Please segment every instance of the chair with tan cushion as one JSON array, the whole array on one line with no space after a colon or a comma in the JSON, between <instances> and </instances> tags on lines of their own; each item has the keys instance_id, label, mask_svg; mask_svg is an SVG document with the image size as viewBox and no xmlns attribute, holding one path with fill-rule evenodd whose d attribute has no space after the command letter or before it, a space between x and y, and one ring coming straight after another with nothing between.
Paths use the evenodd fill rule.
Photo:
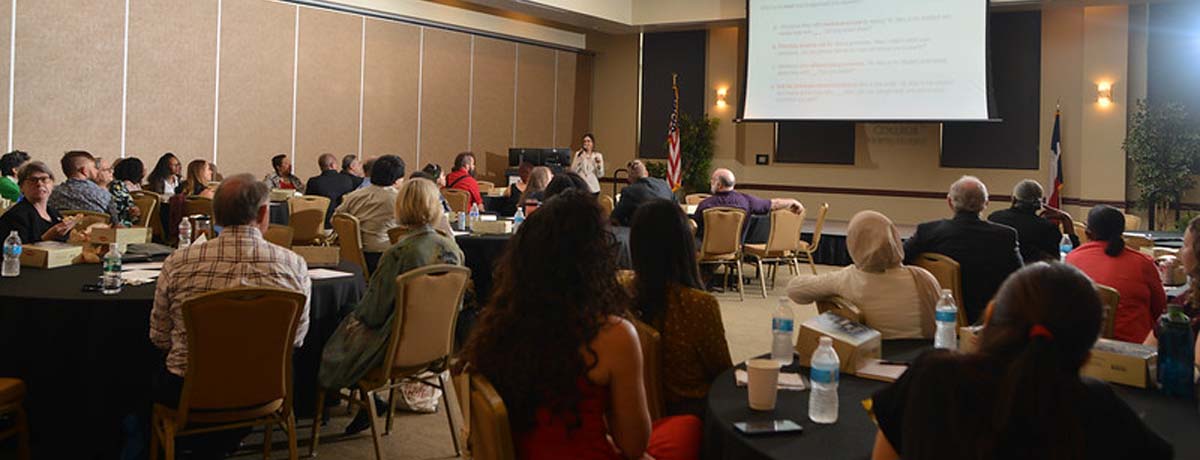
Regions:
<instances>
[{"instance_id":1,"label":"chair with tan cushion","mask_svg":"<svg viewBox=\"0 0 1200 460\"><path fill-rule=\"evenodd\" d=\"M339 390L329 394L368 411L370 416L376 459L383 459L373 397L376 392L385 391L389 394L385 434L391 431L395 406L394 395L401 384L410 381L417 381L442 390L456 456L461 453L452 414L449 408L449 392L452 386L446 384L445 374L453 347L455 325L471 270L458 266L441 264L422 267L403 273L396 278L395 311L390 334L382 365L369 371L351 390L358 390L360 400L344 394ZM320 420L327 391L320 388L318 395L316 420ZM310 455L314 455L319 442L319 423L314 423ZM426 373L434 373L433 377L421 377Z\"/></svg>"},{"instance_id":2,"label":"chair with tan cushion","mask_svg":"<svg viewBox=\"0 0 1200 460\"><path fill-rule=\"evenodd\" d=\"M289 226L277 224L270 224L264 237L267 241L286 248L291 249L293 240L294 230Z\"/></svg>"},{"instance_id":3,"label":"chair with tan cushion","mask_svg":"<svg viewBox=\"0 0 1200 460\"><path fill-rule=\"evenodd\" d=\"M1073 222L1074 231L1075 235L1079 240L1081 244L1089 242L1090 240L1086 233L1087 228L1085 223L1077 221Z\"/></svg>"},{"instance_id":4,"label":"chair with tan cushion","mask_svg":"<svg viewBox=\"0 0 1200 460\"><path fill-rule=\"evenodd\" d=\"M1140 251L1145 248L1153 249L1154 245L1153 241L1149 238L1138 235L1125 235L1123 238L1128 247L1136 251Z\"/></svg>"},{"instance_id":5,"label":"chair with tan cushion","mask_svg":"<svg viewBox=\"0 0 1200 460\"><path fill-rule=\"evenodd\" d=\"M177 408L157 404L153 407L150 459L156 460L160 444L168 460L175 457L175 438L179 436L253 426L265 426L264 458L270 458L272 428L277 425L287 432L289 459L297 459L297 446L292 399L292 358L295 335L306 297L298 292L269 288L233 288L206 293L186 300L182 306L188 348L187 369Z\"/></svg>"},{"instance_id":6,"label":"chair with tan cushion","mask_svg":"<svg viewBox=\"0 0 1200 460\"><path fill-rule=\"evenodd\" d=\"M602 194L598 199L602 210L603 216L606 220L610 216L612 211L614 207L614 202L611 196Z\"/></svg>"},{"instance_id":7,"label":"chair with tan cushion","mask_svg":"<svg viewBox=\"0 0 1200 460\"><path fill-rule=\"evenodd\" d=\"M87 210L61 210L60 213L64 218L79 216L80 218L72 229L82 231L95 224L106 224L111 222L111 216L105 213Z\"/></svg>"},{"instance_id":8,"label":"chair with tan cushion","mask_svg":"<svg viewBox=\"0 0 1200 460\"><path fill-rule=\"evenodd\" d=\"M865 316L859 308L848 300L841 297L834 296L829 298L818 300L816 303L818 314L830 312L843 317L849 320L863 324L867 324Z\"/></svg>"},{"instance_id":9,"label":"chair with tan cushion","mask_svg":"<svg viewBox=\"0 0 1200 460\"><path fill-rule=\"evenodd\" d=\"M963 304L961 274L961 268L958 262L947 256L935 253L921 253L916 256L915 265L923 268L932 274L942 288L951 290L958 310L957 317L958 326L968 326L967 319Z\"/></svg>"},{"instance_id":10,"label":"chair with tan cushion","mask_svg":"<svg viewBox=\"0 0 1200 460\"><path fill-rule=\"evenodd\" d=\"M0 415L12 415L12 426L6 427L0 427L0 441L13 436L17 436L17 459L22 460L29 460L31 456L30 451L29 430L26 413L22 405L26 394L25 384L20 379L10 378L0 378Z\"/></svg>"},{"instance_id":11,"label":"chair with tan cushion","mask_svg":"<svg viewBox=\"0 0 1200 460\"><path fill-rule=\"evenodd\" d=\"M739 296L739 300L744 300L744 293L741 262L742 254L741 249L741 230L746 218L746 213L740 209L728 207L713 207L703 211L704 229L700 251L696 258L700 265L716 265L729 267L725 275L725 285L728 285L728 277L732 272L736 273Z\"/></svg>"},{"instance_id":12,"label":"chair with tan cushion","mask_svg":"<svg viewBox=\"0 0 1200 460\"><path fill-rule=\"evenodd\" d=\"M1119 291L1111 287L1099 284L1095 284L1096 291L1102 302L1103 310L1101 337L1112 339L1114 337L1115 331L1115 323L1116 311L1119 305L1120 295Z\"/></svg>"},{"instance_id":13,"label":"chair with tan cushion","mask_svg":"<svg viewBox=\"0 0 1200 460\"><path fill-rule=\"evenodd\" d=\"M662 341L661 334L651 326L635 318L629 318L636 328L643 355L643 378L649 412L652 421L661 418L665 413L665 404L662 377Z\"/></svg>"},{"instance_id":14,"label":"chair with tan cushion","mask_svg":"<svg viewBox=\"0 0 1200 460\"><path fill-rule=\"evenodd\" d=\"M702 193L695 193L691 194L687 194L685 197L685 205L697 205L701 203L705 199L710 197L710 194Z\"/></svg>"},{"instance_id":15,"label":"chair with tan cushion","mask_svg":"<svg viewBox=\"0 0 1200 460\"><path fill-rule=\"evenodd\" d=\"M352 261L360 266L366 279L370 278L362 247L360 225L358 218L348 213L335 213L331 219L331 225L338 236L338 242L341 260Z\"/></svg>"},{"instance_id":16,"label":"chair with tan cushion","mask_svg":"<svg viewBox=\"0 0 1200 460\"><path fill-rule=\"evenodd\" d=\"M326 235L324 228L325 210L315 209L304 209L292 212L289 217L289 222L288 226L294 230L292 246L302 246L321 245L325 240Z\"/></svg>"},{"instance_id":17,"label":"chair with tan cushion","mask_svg":"<svg viewBox=\"0 0 1200 460\"><path fill-rule=\"evenodd\" d=\"M1141 226L1142 220L1139 216L1131 214L1127 214L1123 213L1125 222L1125 231L1134 231L1139 230Z\"/></svg>"},{"instance_id":18,"label":"chair with tan cushion","mask_svg":"<svg viewBox=\"0 0 1200 460\"><path fill-rule=\"evenodd\" d=\"M779 264L787 263L791 268L793 274L798 274L798 268L797 255L807 243L802 240L802 229L805 212L797 214L785 209L771 211L770 218L770 231L767 242L763 244L744 244L744 252L756 263L763 295L766 299L766 275L763 264L769 264L771 276L771 289L775 284L775 273Z\"/></svg>"},{"instance_id":19,"label":"chair with tan cushion","mask_svg":"<svg viewBox=\"0 0 1200 460\"><path fill-rule=\"evenodd\" d=\"M134 227L150 227L153 235L155 225L159 228L161 234L161 220L156 212L159 208L159 202L156 196L148 194L140 194L139 196L132 198L140 213L139 217L133 224Z\"/></svg>"},{"instance_id":20,"label":"chair with tan cushion","mask_svg":"<svg viewBox=\"0 0 1200 460\"><path fill-rule=\"evenodd\" d=\"M469 212L471 200L471 194L464 190L449 188L443 188L441 191L448 204L453 212Z\"/></svg>"},{"instance_id":21,"label":"chair with tan cushion","mask_svg":"<svg viewBox=\"0 0 1200 460\"><path fill-rule=\"evenodd\" d=\"M480 193L486 193L490 191L495 188L494 182L488 181L477 181L478 186Z\"/></svg>"},{"instance_id":22,"label":"chair with tan cushion","mask_svg":"<svg viewBox=\"0 0 1200 460\"><path fill-rule=\"evenodd\" d=\"M808 263L813 274L816 275L817 271L815 267L815 253L819 248L823 227L829 206L828 203L823 203L818 210L818 214L811 242L800 242L800 249L796 254L797 264L802 260Z\"/></svg>"},{"instance_id":23,"label":"chair with tan cushion","mask_svg":"<svg viewBox=\"0 0 1200 460\"><path fill-rule=\"evenodd\" d=\"M138 205L143 215L142 222L145 222L150 229L152 237L162 241L163 235L162 215L158 215L157 218L146 218L146 209L142 209L142 202L138 201L144 197L151 197L154 201L155 214L157 215L161 210L162 203L167 202L160 194L146 190L129 192L131 196Z\"/></svg>"},{"instance_id":24,"label":"chair with tan cushion","mask_svg":"<svg viewBox=\"0 0 1200 460\"><path fill-rule=\"evenodd\" d=\"M508 414L502 398L486 378L478 374L467 375L469 382L469 414L471 454L473 458L493 460L515 460L516 456Z\"/></svg>"},{"instance_id":25,"label":"chair with tan cushion","mask_svg":"<svg viewBox=\"0 0 1200 460\"><path fill-rule=\"evenodd\" d=\"M213 202L212 198L201 196L188 196L185 200L185 211L184 216L190 216L200 214L211 217L213 216Z\"/></svg>"}]
</instances>

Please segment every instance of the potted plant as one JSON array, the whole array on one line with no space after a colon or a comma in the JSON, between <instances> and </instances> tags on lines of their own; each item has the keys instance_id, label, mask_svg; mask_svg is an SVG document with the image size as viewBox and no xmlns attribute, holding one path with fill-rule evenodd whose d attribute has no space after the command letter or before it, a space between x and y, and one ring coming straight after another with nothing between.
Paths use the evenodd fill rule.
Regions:
<instances>
[{"instance_id":1,"label":"potted plant","mask_svg":"<svg viewBox=\"0 0 1200 460\"><path fill-rule=\"evenodd\" d=\"M683 112L680 117L680 127L681 181L683 194L700 192L707 193L710 187L709 182L715 147L715 137L719 119L705 116L696 119Z\"/></svg>"},{"instance_id":2,"label":"potted plant","mask_svg":"<svg viewBox=\"0 0 1200 460\"><path fill-rule=\"evenodd\" d=\"M1152 104L1140 99L1122 147L1134 165L1134 183L1141 193L1135 203L1148 212L1149 228L1157 230L1156 214L1165 213L1168 209L1177 211L1181 196L1194 185L1192 175L1200 156L1200 135L1183 106L1177 103ZM1158 219L1158 223L1165 223L1165 219Z\"/></svg>"}]
</instances>

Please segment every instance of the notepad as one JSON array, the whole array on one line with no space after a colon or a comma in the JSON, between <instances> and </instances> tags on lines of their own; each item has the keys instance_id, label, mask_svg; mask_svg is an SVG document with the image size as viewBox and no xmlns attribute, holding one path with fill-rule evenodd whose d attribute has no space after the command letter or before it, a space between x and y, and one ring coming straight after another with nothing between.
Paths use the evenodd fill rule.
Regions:
<instances>
[{"instance_id":1,"label":"notepad","mask_svg":"<svg viewBox=\"0 0 1200 460\"><path fill-rule=\"evenodd\" d=\"M162 268L163 262L159 261L160 262L151 262L129 263L122 265L122 271L129 271L152 270L159 270Z\"/></svg>"},{"instance_id":2,"label":"notepad","mask_svg":"<svg viewBox=\"0 0 1200 460\"><path fill-rule=\"evenodd\" d=\"M353 276L353 273L327 269L318 268L316 269L310 269L308 272L311 279L315 280L319 280Z\"/></svg>"},{"instance_id":3,"label":"notepad","mask_svg":"<svg viewBox=\"0 0 1200 460\"><path fill-rule=\"evenodd\" d=\"M864 360L858 369L855 374L860 377L887 382L895 382L909 367L903 364L889 364L882 360L873 358L869 358Z\"/></svg>"}]
</instances>

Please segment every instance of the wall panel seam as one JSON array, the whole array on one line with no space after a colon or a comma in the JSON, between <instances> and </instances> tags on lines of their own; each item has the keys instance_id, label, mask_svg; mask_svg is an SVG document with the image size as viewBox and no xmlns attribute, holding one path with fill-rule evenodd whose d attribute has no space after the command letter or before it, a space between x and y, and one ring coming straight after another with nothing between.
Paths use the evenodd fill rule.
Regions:
<instances>
[{"instance_id":1,"label":"wall panel seam","mask_svg":"<svg viewBox=\"0 0 1200 460\"><path fill-rule=\"evenodd\" d=\"M469 82L468 80L468 109L467 114L468 118L467 133L467 144L466 151L472 151L473 119L473 105L474 83L474 68L475 46L475 36L470 34Z\"/></svg>"},{"instance_id":2,"label":"wall panel seam","mask_svg":"<svg viewBox=\"0 0 1200 460\"><path fill-rule=\"evenodd\" d=\"M518 112L519 90L519 58L520 45L514 44L515 51L514 68L514 94L513 105L512 128L512 140L510 146L515 148L517 145L517 127L518 121L517 116Z\"/></svg>"},{"instance_id":3,"label":"wall panel seam","mask_svg":"<svg viewBox=\"0 0 1200 460\"><path fill-rule=\"evenodd\" d=\"M17 0L12 0L11 7L10 38L10 69L8 91L8 122L7 151L13 151L13 128L15 73L15 51Z\"/></svg>"},{"instance_id":4,"label":"wall panel seam","mask_svg":"<svg viewBox=\"0 0 1200 460\"><path fill-rule=\"evenodd\" d=\"M357 155L361 158L363 154L362 150L364 125L363 124L364 101L365 85L365 64L366 30L366 17L363 15L361 26L360 64L360 88L359 97L358 142Z\"/></svg>"},{"instance_id":5,"label":"wall panel seam","mask_svg":"<svg viewBox=\"0 0 1200 460\"><path fill-rule=\"evenodd\" d=\"M223 0L218 0L217 5L216 40L216 46L214 72L214 110L213 115L214 119L213 124L213 163L218 164L219 117L220 87L220 72L221 56L220 58L222 26Z\"/></svg>"},{"instance_id":6,"label":"wall panel seam","mask_svg":"<svg viewBox=\"0 0 1200 460\"><path fill-rule=\"evenodd\" d=\"M130 0L125 0L124 5L123 46L122 88L121 117L120 140L120 146L119 155L123 159L126 155L127 113L128 65L129 31Z\"/></svg>"},{"instance_id":7,"label":"wall panel seam","mask_svg":"<svg viewBox=\"0 0 1200 460\"><path fill-rule=\"evenodd\" d=\"M419 42L418 77L417 106L417 126L415 156L417 165L421 165L421 143L422 121L423 83L423 72L425 27L420 27Z\"/></svg>"},{"instance_id":8,"label":"wall panel seam","mask_svg":"<svg viewBox=\"0 0 1200 460\"><path fill-rule=\"evenodd\" d=\"M300 8L297 4L295 8L294 43L293 76L292 111L292 116L291 121L292 125L291 140L291 150L290 155L293 168L296 162L296 134L297 122L296 118L297 106L298 82L298 58L299 46L300 24Z\"/></svg>"},{"instance_id":9,"label":"wall panel seam","mask_svg":"<svg viewBox=\"0 0 1200 460\"><path fill-rule=\"evenodd\" d=\"M554 92L553 103L552 134L552 147L557 147L558 109L559 74L559 55L558 51L555 51L554 74Z\"/></svg>"}]
</instances>

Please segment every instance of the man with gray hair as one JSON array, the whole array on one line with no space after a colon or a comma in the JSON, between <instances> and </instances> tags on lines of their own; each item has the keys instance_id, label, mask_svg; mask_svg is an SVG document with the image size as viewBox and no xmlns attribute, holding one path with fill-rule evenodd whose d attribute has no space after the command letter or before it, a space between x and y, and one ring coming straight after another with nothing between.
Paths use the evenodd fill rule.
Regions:
<instances>
[{"instance_id":1,"label":"man with gray hair","mask_svg":"<svg viewBox=\"0 0 1200 460\"><path fill-rule=\"evenodd\" d=\"M614 225L623 226L629 226L635 212L641 205L655 199L662 199L675 201L676 197L665 180L650 176L644 163L640 160L633 160L627 164L630 184L621 191L620 200L616 205L611 214L611 219Z\"/></svg>"},{"instance_id":2,"label":"man with gray hair","mask_svg":"<svg viewBox=\"0 0 1200 460\"><path fill-rule=\"evenodd\" d=\"M1043 188L1036 180L1026 179L1017 183L1013 190L1012 203L1011 208L991 213L987 220L1014 228L1017 232L1023 260L1027 263L1046 260L1060 260L1060 244L1063 234L1068 234L1073 248L1079 244L1078 238L1074 235L1072 216L1062 211L1045 205Z\"/></svg>"},{"instance_id":3,"label":"man with gray hair","mask_svg":"<svg viewBox=\"0 0 1200 460\"><path fill-rule=\"evenodd\" d=\"M249 174L241 174L224 179L212 198L215 223L223 229L217 238L173 252L163 263L156 285L155 298L151 313L149 338L155 346L166 353L165 369L155 380L153 395L155 401L173 407L177 404L188 360L187 338L181 307L185 299L211 291L240 287L266 287L286 289L304 294L306 299L295 336L294 346L302 346L309 327L309 300L311 293L311 282L305 261L294 252L265 240L263 235L269 225L269 187ZM205 443L205 447L220 453L238 445L230 439L230 446L223 442Z\"/></svg>"},{"instance_id":4,"label":"man with gray hair","mask_svg":"<svg viewBox=\"0 0 1200 460\"><path fill-rule=\"evenodd\" d=\"M362 179L338 171L338 160L333 154L325 153L318 157L318 164L321 174L308 179L304 192L309 195L315 195L327 197L330 201L326 214L325 221L328 226L335 208L340 205L344 195L357 189Z\"/></svg>"},{"instance_id":5,"label":"man with gray hair","mask_svg":"<svg viewBox=\"0 0 1200 460\"><path fill-rule=\"evenodd\" d=\"M986 306L1007 276L1021 267L1023 262L1019 249L1016 231L1011 227L982 220L979 215L988 204L987 187L975 176L964 176L951 185L947 198L947 204L954 213L954 218L922 223L904 245L905 264L913 264L919 254L930 252L945 255L960 263L962 287L962 298L955 300L961 303L966 313L968 322L974 324L980 319Z\"/></svg>"}]
</instances>

